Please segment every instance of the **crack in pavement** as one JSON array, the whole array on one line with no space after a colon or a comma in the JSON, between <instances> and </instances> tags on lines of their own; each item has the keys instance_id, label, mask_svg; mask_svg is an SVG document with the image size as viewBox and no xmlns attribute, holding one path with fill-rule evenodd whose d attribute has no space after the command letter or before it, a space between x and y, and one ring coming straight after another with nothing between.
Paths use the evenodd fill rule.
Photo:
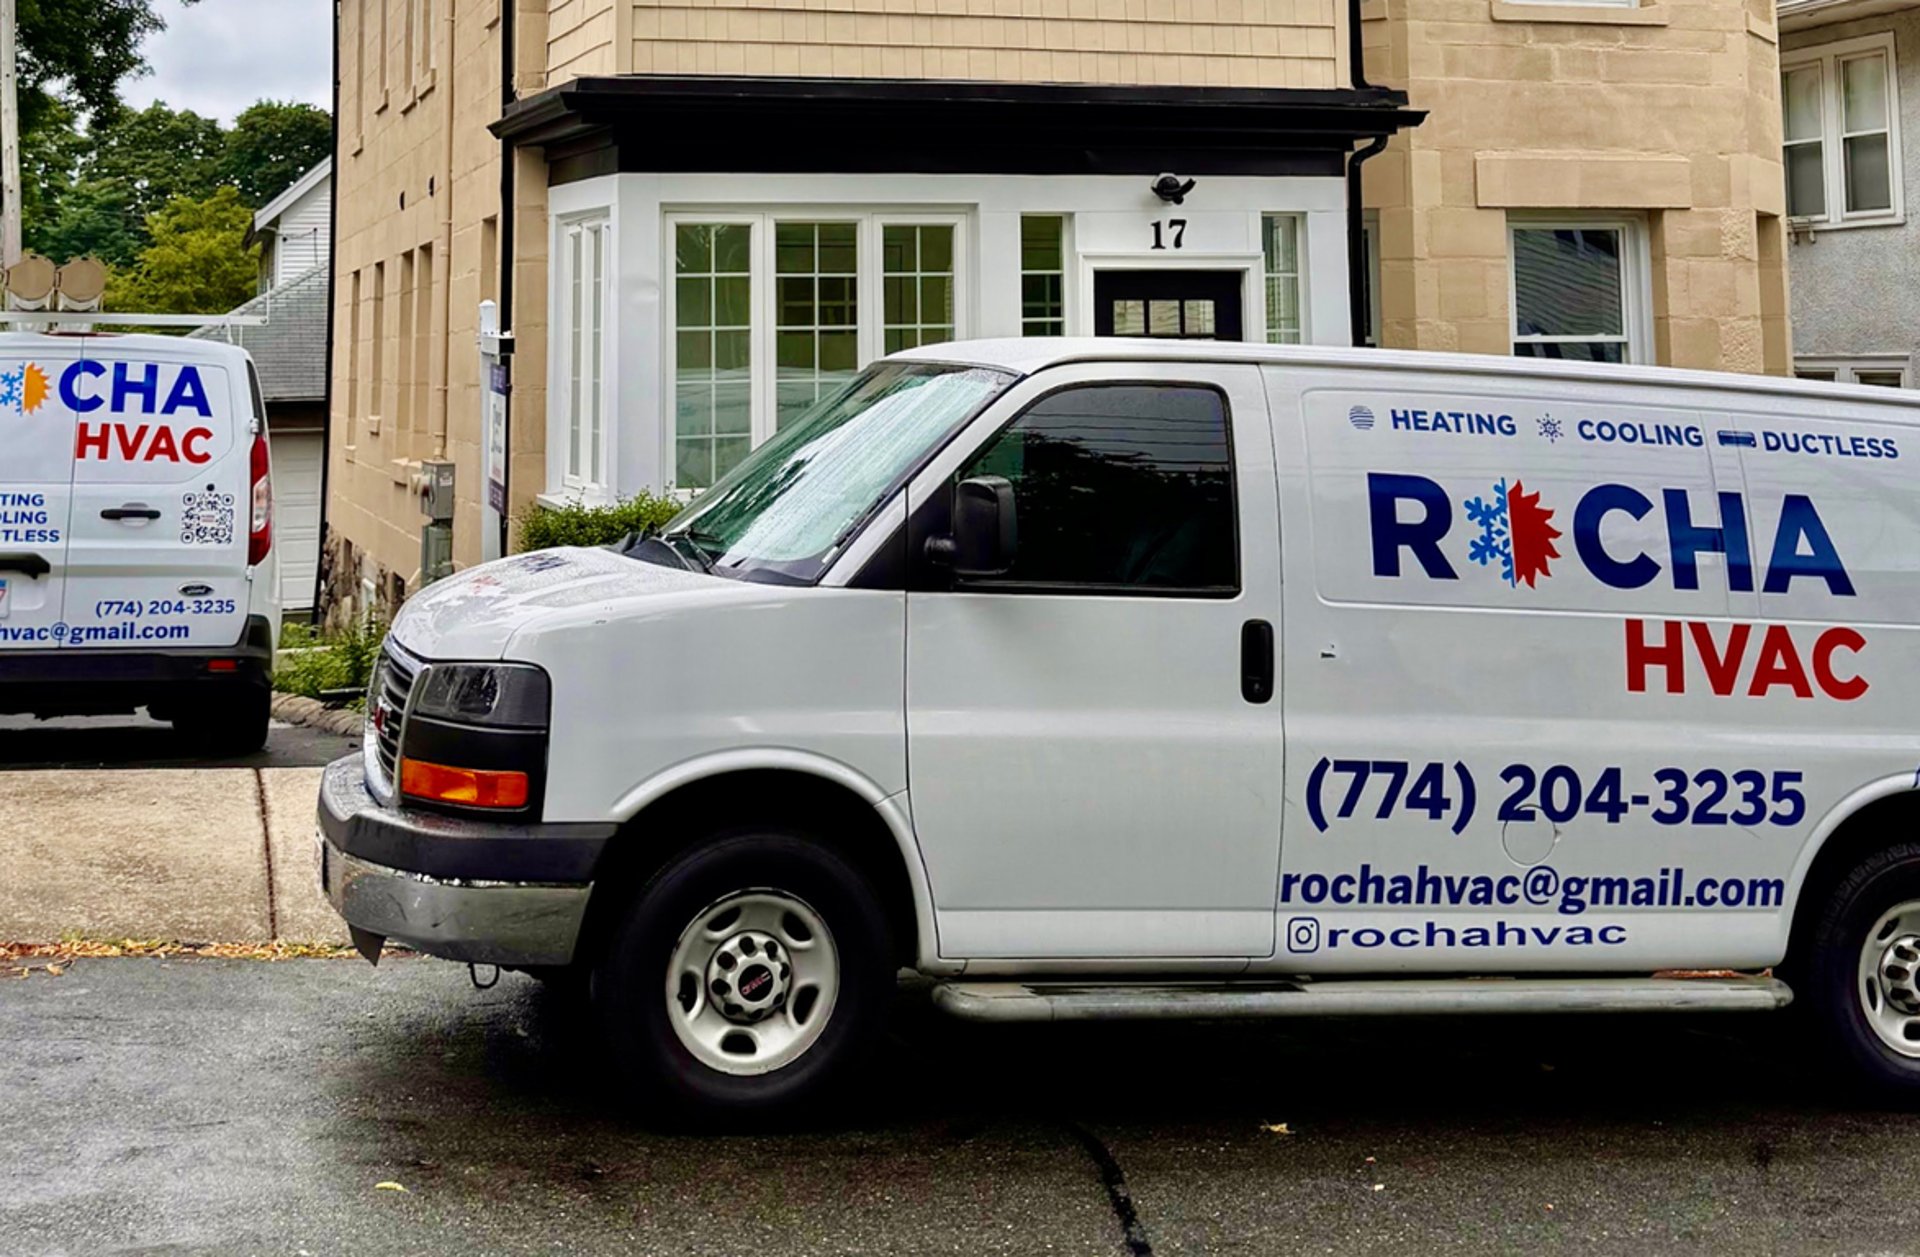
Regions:
<instances>
[{"instance_id":1,"label":"crack in pavement","mask_svg":"<svg viewBox=\"0 0 1920 1257\"><path fill-rule=\"evenodd\" d=\"M1082 1146L1094 1163L1114 1214L1120 1225L1125 1250L1134 1257L1152 1257L1153 1250L1131 1197L1122 1168L1111 1151L1099 1137L1083 1125L1069 1120L1062 1124Z\"/></svg>"}]
</instances>

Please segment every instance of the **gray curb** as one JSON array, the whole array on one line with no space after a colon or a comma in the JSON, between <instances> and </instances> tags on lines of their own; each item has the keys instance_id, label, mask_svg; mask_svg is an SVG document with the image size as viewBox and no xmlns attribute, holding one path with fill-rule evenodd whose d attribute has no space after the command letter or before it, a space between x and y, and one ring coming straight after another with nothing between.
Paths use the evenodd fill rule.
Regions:
<instances>
[{"instance_id":1,"label":"gray curb","mask_svg":"<svg viewBox=\"0 0 1920 1257\"><path fill-rule=\"evenodd\" d=\"M314 699L275 691L271 703L271 716L286 723L317 728L336 734L350 737L357 736L362 732L363 714L349 709L332 708Z\"/></svg>"}]
</instances>

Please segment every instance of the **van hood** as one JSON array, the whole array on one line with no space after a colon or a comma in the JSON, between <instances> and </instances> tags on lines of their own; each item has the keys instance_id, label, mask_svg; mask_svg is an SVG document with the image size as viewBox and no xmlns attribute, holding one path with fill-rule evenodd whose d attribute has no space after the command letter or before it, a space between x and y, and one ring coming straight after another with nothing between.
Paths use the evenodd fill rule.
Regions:
<instances>
[{"instance_id":1,"label":"van hood","mask_svg":"<svg viewBox=\"0 0 1920 1257\"><path fill-rule=\"evenodd\" d=\"M570 547L518 555L489 562L428 586L405 603L390 632L405 650L426 659L492 659L502 657L513 634L544 616L647 597L710 589L725 582L720 578L625 557L607 549Z\"/></svg>"}]
</instances>

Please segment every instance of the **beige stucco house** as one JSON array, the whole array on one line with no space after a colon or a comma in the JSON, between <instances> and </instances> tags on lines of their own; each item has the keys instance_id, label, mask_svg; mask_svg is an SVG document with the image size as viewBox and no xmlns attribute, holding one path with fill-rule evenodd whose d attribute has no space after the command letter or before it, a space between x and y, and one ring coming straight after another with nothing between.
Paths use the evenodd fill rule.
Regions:
<instances>
[{"instance_id":1,"label":"beige stucco house","mask_svg":"<svg viewBox=\"0 0 1920 1257\"><path fill-rule=\"evenodd\" d=\"M1750 371L1787 369L1777 62L1771 8L1730 0L1571 5L1504 0L342 0L334 345L325 586L335 610L394 603L421 577L421 464L450 459L456 484L451 553L460 566L500 552L508 518L541 501L606 501L638 491L695 492L864 363L900 347L974 335L1144 334L1410 346L1664 362ZM511 351L500 370L485 369L476 339L482 301L494 302Z\"/></svg>"}]
</instances>

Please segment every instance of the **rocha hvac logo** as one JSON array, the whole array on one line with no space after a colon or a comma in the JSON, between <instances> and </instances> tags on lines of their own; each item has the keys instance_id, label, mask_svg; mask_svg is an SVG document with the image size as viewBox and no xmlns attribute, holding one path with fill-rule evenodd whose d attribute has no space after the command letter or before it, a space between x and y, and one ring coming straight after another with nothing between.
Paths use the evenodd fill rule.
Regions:
<instances>
[{"instance_id":1,"label":"rocha hvac logo","mask_svg":"<svg viewBox=\"0 0 1920 1257\"><path fill-rule=\"evenodd\" d=\"M1375 426L1376 416L1369 408L1363 405L1355 405L1350 410L1348 416L1349 423L1358 431L1369 431Z\"/></svg>"},{"instance_id":2,"label":"rocha hvac logo","mask_svg":"<svg viewBox=\"0 0 1920 1257\"><path fill-rule=\"evenodd\" d=\"M28 361L9 371L0 371L0 408L10 409L14 414L32 414L44 404L49 392L49 380L43 370L34 363Z\"/></svg>"}]
</instances>

